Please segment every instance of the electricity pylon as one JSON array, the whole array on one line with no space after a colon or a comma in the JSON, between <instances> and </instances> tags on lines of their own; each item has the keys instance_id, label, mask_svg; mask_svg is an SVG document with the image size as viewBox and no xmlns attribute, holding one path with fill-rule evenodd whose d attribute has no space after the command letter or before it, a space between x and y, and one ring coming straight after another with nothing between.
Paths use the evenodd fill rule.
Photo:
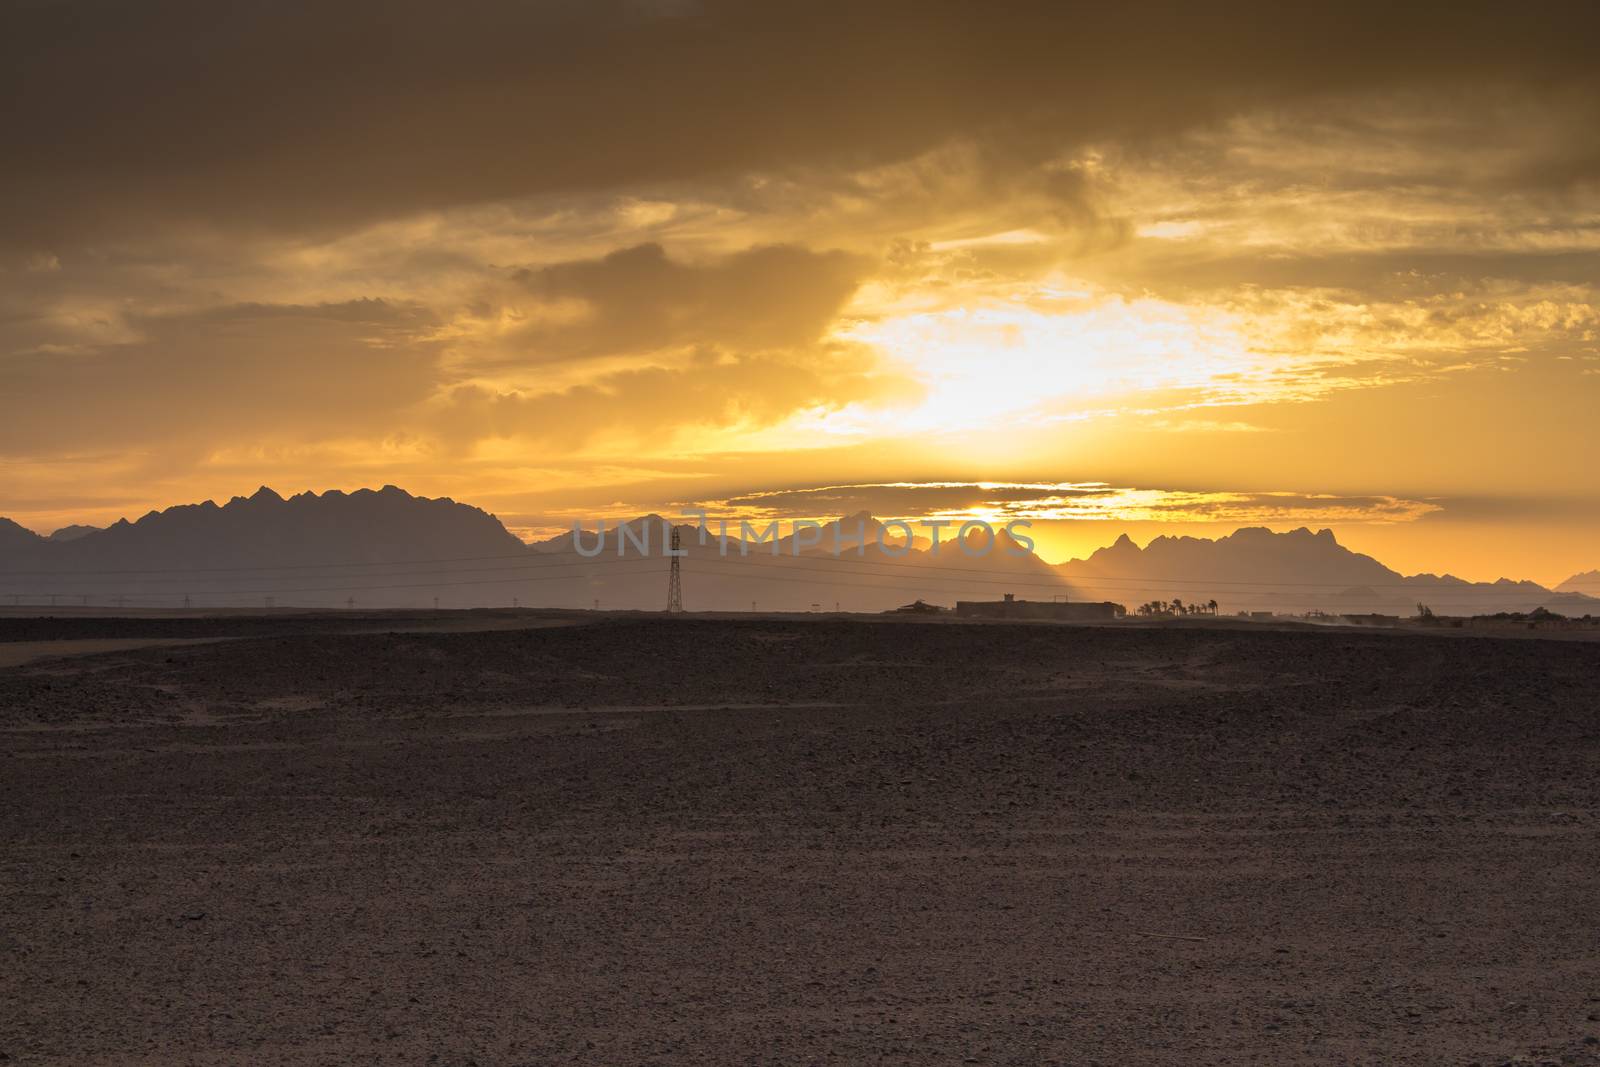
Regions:
<instances>
[{"instance_id":1,"label":"electricity pylon","mask_svg":"<svg viewBox=\"0 0 1600 1067\"><path fill-rule=\"evenodd\" d=\"M670 567L668 597L666 609L668 613L684 613L682 597L680 558L678 554L680 547L680 531L674 526L671 531L670 546Z\"/></svg>"}]
</instances>

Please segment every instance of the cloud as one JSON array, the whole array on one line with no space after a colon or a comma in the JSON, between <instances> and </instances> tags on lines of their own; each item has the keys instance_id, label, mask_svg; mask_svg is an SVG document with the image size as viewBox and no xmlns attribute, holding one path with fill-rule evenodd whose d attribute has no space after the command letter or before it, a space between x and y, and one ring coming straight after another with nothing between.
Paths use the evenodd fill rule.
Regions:
<instances>
[{"instance_id":1,"label":"cloud","mask_svg":"<svg viewBox=\"0 0 1600 1067\"><path fill-rule=\"evenodd\" d=\"M502 339L512 359L530 362L658 351L692 344L749 353L815 344L863 279L866 262L841 252L816 252L793 246L768 246L748 249L709 263L693 264L672 260L658 243L623 249L596 260L565 262L518 270L513 279L542 308L578 308L570 315L536 315Z\"/></svg>"},{"instance_id":2,"label":"cloud","mask_svg":"<svg viewBox=\"0 0 1600 1067\"><path fill-rule=\"evenodd\" d=\"M338 452L363 439L373 456L411 459L431 442L457 455L485 439L514 439L562 458L597 440L646 444L693 426L732 432L771 425L799 411L902 401L916 389L869 348L823 338L868 265L861 257L788 246L761 246L693 262L671 258L659 245L645 244L603 256L470 276L465 304L451 317L415 302L370 299L318 304L243 303L148 312L74 293L1 325L0 387L16 410L0 430L0 454L41 459L77 451L122 448L198 457L321 446ZM587 361L565 376L551 368Z\"/></svg>"},{"instance_id":3,"label":"cloud","mask_svg":"<svg viewBox=\"0 0 1600 1067\"><path fill-rule=\"evenodd\" d=\"M432 389L435 347L423 338L435 321L423 308L374 300L312 306L237 305L169 315L130 315L122 323L129 336L111 343L86 345L73 352L36 351L0 359L0 393L6 397L6 419L0 419L0 455L21 456L122 449L194 452L242 440L277 441L335 437L379 430L391 412L426 399Z\"/></svg>"},{"instance_id":4,"label":"cloud","mask_svg":"<svg viewBox=\"0 0 1600 1067\"><path fill-rule=\"evenodd\" d=\"M1447 496L1434 499L1440 509L1425 517L1432 523L1462 523L1518 521L1528 523L1573 520L1588 524L1600 519L1600 496L1571 493L1564 495L1540 495L1525 492L1491 496Z\"/></svg>"},{"instance_id":5,"label":"cloud","mask_svg":"<svg viewBox=\"0 0 1600 1067\"><path fill-rule=\"evenodd\" d=\"M916 385L869 347L827 337L830 328L871 265L864 257L787 245L764 245L692 260L671 257L660 244L646 243L590 259L561 261L516 269L508 283L486 293L487 305L470 310L439 334L448 345L451 380L442 379L438 396L427 412L428 424L456 449L494 438L562 457L594 447L665 447L686 431L728 439L768 427L802 413L820 414L854 404L871 408L905 401L918 393Z\"/></svg>"},{"instance_id":6,"label":"cloud","mask_svg":"<svg viewBox=\"0 0 1600 1067\"><path fill-rule=\"evenodd\" d=\"M649 366L611 372L577 386L546 392L494 389L478 384L463 384L447 390L429 412L429 423L459 447L494 437L551 454L568 457L593 448L670 450L679 445L706 452L714 441L730 442L803 412L834 410L849 404L881 405L902 402L915 395L915 385L880 367L874 354L854 346L827 346L801 353L740 355L690 360L679 366ZM702 439L698 443L680 442L680 434L698 430Z\"/></svg>"},{"instance_id":7,"label":"cloud","mask_svg":"<svg viewBox=\"0 0 1600 1067\"><path fill-rule=\"evenodd\" d=\"M1241 287L1346 289L1388 299L1474 286L1493 280L1592 286L1600 255L1600 172L1581 178L1570 157L1589 154L1587 133L1600 119L1600 93L1489 82L1474 88L1386 93L1376 89L1241 111L1225 121L1188 130L1158 144L1103 146L1100 193L1111 209L1139 219L1143 238L1098 265L1102 281L1124 280L1173 298L1203 298L1218 289Z\"/></svg>"},{"instance_id":8,"label":"cloud","mask_svg":"<svg viewBox=\"0 0 1600 1067\"><path fill-rule=\"evenodd\" d=\"M1098 482L1062 483L980 483L936 482L841 485L746 492L713 501L691 501L677 505L703 507L716 512L772 518L827 518L867 510L880 517L923 518L959 521L975 517L1002 523L1010 520L1273 524L1348 522L1411 522L1440 510L1437 503L1391 496L1188 490L1120 487Z\"/></svg>"},{"instance_id":9,"label":"cloud","mask_svg":"<svg viewBox=\"0 0 1600 1067\"><path fill-rule=\"evenodd\" d=\"M0 82L17 105L0 114L0 450L21 496L68 483L100 501L135 483L176 501L237 488L186 484L222 472L316 488L396 480L460 495L538 485L622 497L625 479L726 486L805 476L821 481L1049 474L1058 457L1092 455L1118 484L1166 484L1175 468L1201 485L1370 486L1377 475L1409 479L1400 508L1434 491L1507 488L1475 459L1496 432L1547 480L1594 481L1556 458L1584 454L1600 323L1600 159L1592 149L1600 76L1590 57L1593 5L1498 6L1210 4L700 3L364 0L311 6L25 0L0 12ZM1408 433L1435 386L1464 411L1421 446L1368 439L1375 411ZM1332 440L1357 443L1299 478L1286 468ZM1243 516L1292 505L1254 499L1227 504ZM1149 510L1224 506L1163 496Z\"/></svg>"},{"instance_id":10,"label":"cloud","mask_svg":"<svg viewBox=\"0 0 1600 1067\"><path fill-rule=\"evenodd\" d=\"M1592 5L1559 2L1526 13L1488 4L1458 5L1448 13L1367 2L1321 8L1252 1L1218 5L1032 4L997 10L955 2L748 4L719 0L681 7L598 0L541 3L465 0L445 8L418 0L358 0L316 5L235 5L163 0L132 6L74 0L8 4L0 36L9 107L0 130L9 163L0 176L0 233L45 244L184 225L233 231L336 228L460 204L810 166L848 167L906 159L957 138L981 136L997 151L1020 158L1061 145L1163 132L1234 113L1264 99L1276 103L1346 89L1524 80L1594 85ZM1593 175L1575 154L1571 174Z\"/></svg>"}]
</instances>

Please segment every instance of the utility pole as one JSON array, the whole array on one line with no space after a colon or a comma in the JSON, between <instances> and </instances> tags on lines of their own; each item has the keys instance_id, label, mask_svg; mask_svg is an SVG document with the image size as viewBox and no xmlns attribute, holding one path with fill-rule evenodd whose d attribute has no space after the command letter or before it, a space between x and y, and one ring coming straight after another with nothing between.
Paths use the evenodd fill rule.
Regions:
<instances>
[{"instance_id":1,"label":"utility pole","mask_svg":"<svg viewBox=\"0 0 1600 1067\"><path fill-rule=\"evenodd\" d=\"M684 613L682 597L680 558L678 554L680 547L680 532L675 525L671 531L670 546L670 567L667 612L671 614Z\"/></svg>"},{"instance_id":2,"label":"utility pole","mask_svg":"<svg viewBox=\"0 0 1600 1067\"><path fill-rule=\"evenodd\" d=\"M267 609L271 609L275 607L275 597L271 596L265 596L265 606Z\"/></svg>"},{"instance_id":3,"label":"utility pole","mask_svg":"<svg viewBox=\"0 0 1600 1067\"><path fill-rule=\"evenodd\" d=\"M186 594L183 600L183 607L188 610L191 606L191 597Z\"/></svg>"},{"instance_id":4,"label":"utility pole","mask_svg":"<svg viewBox=\"0 0 1600 1067\"><path fill-rule=\"evenodd\" d=\"M433 604L434 610L438 611L439 605L439 597L434 595L433 600Z\"/></svg>"},{"instance_id":5,"label":"utility pole","mask_svg":"<svg viewBox=\"0 0 1600 1067\"><path fill-rule=\"evenodd\" d=\"M514 609L519 608L519 598L515 594L512 598L512 605Z\"/></svg>"},{"instance_id":6,"label":"utility pole","mask_svg":"<svg viewBox=\"0 0 1600 1067\"><path fill-rule=\"evenodd\" d=\"M598 598L593 599L593 610L598 611L600 607L600 602Z\"/></svg>"},{"instance_id":7,"label":"utility pole","mask_svg":"<svg viewBox=\"0 0 1600 1067\"><path fill-rule=\"evenodd\" d=\"M355 599L353 595L347 598L347 610L353 610L355 606Z\"/></svg>"}]
</instances>

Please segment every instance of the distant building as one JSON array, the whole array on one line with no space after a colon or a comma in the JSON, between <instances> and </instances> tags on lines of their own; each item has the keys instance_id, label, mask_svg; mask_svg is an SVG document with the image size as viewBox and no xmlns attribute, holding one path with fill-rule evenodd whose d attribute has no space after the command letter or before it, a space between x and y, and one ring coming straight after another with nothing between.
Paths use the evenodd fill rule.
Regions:
<instances>
[{"instance_id":1,"label":"distant building","mask_svg":"<svg viewBox=\"0 0 1600 1067\"><path fill-rule=\"evenodd\" d=\"M919 599L912 603L893 609L889 609L886 613L928 615L945 613L946 609L938 605L931 604Z\"/></svg>"},{"instance_id":2,"label":"distant building","mask_svg":"<svg viewBox=\"0 0 1600 1067\"><path fill-rule=\"evenodd\" d=\"M1002 601L958 601L955 608L957 617L975 618L1034 619L1066 621L1107 621L1122 617L1126 612L1124 605L1108 602L1040 601L1016 600L1013 594L1005 594Z\"/></svg>"}]
</instances>

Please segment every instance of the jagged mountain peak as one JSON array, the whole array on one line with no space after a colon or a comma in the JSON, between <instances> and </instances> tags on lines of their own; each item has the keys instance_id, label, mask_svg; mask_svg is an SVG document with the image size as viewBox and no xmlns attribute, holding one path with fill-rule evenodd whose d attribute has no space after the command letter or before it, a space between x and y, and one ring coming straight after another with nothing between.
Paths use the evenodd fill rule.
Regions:
<instances>
[{"instance_id":1,"label":"jagged mountain peak","mask_svg":"<svg viewBox=\"0 0 1600 1067\"><path fill-rule=\"evenodd\" d=\"M1555 586L1556 591L1564 593L1584 593L1592 595L1600 595L1600 568L1574 575Z\"/></svg>"},{"instance_id":2,"label":"jagged mountain peak","mask_svg":"<svg viewBox=\"0 0 1600 1067\"><path fill-rule=\"evenodd\" d=\"M0 548L11 548L30 547L45 541L38 534L8 518L0 517Z\"/></svg>"},{"instance_id":3,"label":"jagged mountain peak","mask_svg":"<svg viewBox=\"0 0 1600 1067\"><path fill-rule=\"evenodd\" d=\"M409 559L449 558L516 551L524 546L489 513L448 499L417 497L390 485L379 491L301 493L287 499L265 485L248 497L236 496L220 507L212 500L151 511L133 522L123 519L91 535L40 544L30 555L49 560L52 568L173 569L294 566Z\"/></svg>"},{"instance_id":4,"label":"jagged mountain peak","mask_svg":"<svg viewBox=\"0 0 1600 1067\"><path fill-rule=\"evenodd\" d=\"M95 526L79 524L72 524L60 528L52 532L45 540L55 543L63 543L79 539L94 533L100 532L100 528Z\"/></svg>"}]
</instances>

